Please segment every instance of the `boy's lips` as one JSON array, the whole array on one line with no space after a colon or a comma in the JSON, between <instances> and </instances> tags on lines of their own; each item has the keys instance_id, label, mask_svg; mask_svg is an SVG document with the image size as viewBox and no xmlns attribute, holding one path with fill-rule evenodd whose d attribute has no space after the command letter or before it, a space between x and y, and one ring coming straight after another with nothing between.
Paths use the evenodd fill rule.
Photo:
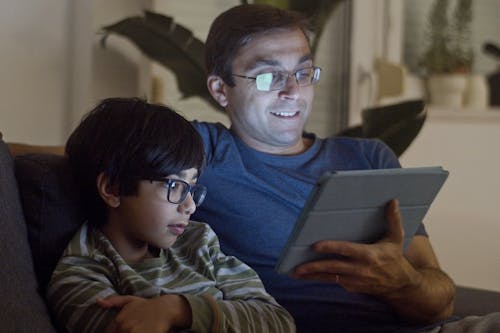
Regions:
<instances>
[{"instance_id":1,"label":"boy's lips","mask_svg":"<svg viewBox=\"0 0 500 333\"><path fill-rule=\"evenodd\" d=\"M168 225L167 226L168 230L173 234L178 236L182 234L184 231L186 227L186 224L170 224Z\"/></svg>"}]
</instances>

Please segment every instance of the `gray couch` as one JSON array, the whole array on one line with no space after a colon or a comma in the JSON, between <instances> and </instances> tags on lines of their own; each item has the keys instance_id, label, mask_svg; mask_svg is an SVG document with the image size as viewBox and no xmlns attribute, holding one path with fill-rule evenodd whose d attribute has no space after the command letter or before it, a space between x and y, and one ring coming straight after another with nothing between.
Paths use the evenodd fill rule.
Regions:
<instances>
[{"instance_id":1,"label":"gray couch","mask_svg":"<svg viewBox=\"0 0 500 333\"><path fill-rule=\"evenodd\" d=\"M9 153L0 133L0 257L1 263L0 286L0 332L56 332L42 296L51 273L66 243L84 220L85 216L79 205L80 201L76 192L72 176L66 161L63 157L52 155L23 155L13 159ZM460 287L457 292L455 313L459 315L483 314L500 310L500 293L491 291Z\"/></svg>"}]
</instances>

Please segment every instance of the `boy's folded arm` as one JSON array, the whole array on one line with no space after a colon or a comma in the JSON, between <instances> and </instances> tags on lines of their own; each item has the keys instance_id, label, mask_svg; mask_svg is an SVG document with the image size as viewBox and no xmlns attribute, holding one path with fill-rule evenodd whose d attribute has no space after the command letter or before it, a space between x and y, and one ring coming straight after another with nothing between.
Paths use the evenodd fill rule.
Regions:
<instances>
[{"instance_id":1,"label":"boy's folded arm","mask_svg":"<svg viewBox=\"0 0 500 333\"><path fill-rule=\"evenodd\" d=\"M257 298L249 299L236 299L232 300L226 299L222 300L216 299L209 295L184 295L188 301L191 307L192 317L192 324L191 329L196 332L259 332L281 332L285 333L295 332L295 325L292 317L285 309L274 302L270 302L266 300Z\"/></svg>"},{"instance_id":2,"label":"boy's folded arm","mask_svg":"<svg viewBox=\"0 0 500 333\"><path fill-rule=\"evenodd\" d=\"M64 261L60 261L55 270L49 283L47 291L47 300L50 308L58 323L64 326L68 332L94 332L103 331L115 317L120 309L112 308L105 308L100 306L96 303L97 299L105 298L114 295L118 295L116 291L113 287L112 282L100 271L98 266L86 265L69 265L64 263Z\"/></svg>"},{"instance_id":3,"label":"boy's folded arm","mask_svg":"<svg viewBox=\"0 0 500 333\"><path fill-rule=\"evenodd\" d=\"M293 318L283 307L278 304L272 296L267 293L262 282L255 271L238 259L232 256L227 256L221 251L217 236L212 231L207 234L209 253L213 266L213 272L216 282L216 287L223 293L223 299L215 299L209 296L204 297L205 303L211 307L215 319L219 320L220 332L295 332L295 326ZM190 301L193 311L193 329L197 319L196 310ZM186 299L191 300L191 296L185 295Z\"/></svg>"},{"instance_id":4,"label":"boy's folded arm","mask_svg":"<svg viewBox=\"0 0 500 333\"><path fill-rule=\"evenodd\" d=\"M191 327L191 310L189 304L185 298L180 295L172 294L149 298L144 298L136 296L126 295L120 295L98 300L97 303L104 308L118 308L120 311L106 329L106 333L111 333L127 331L156 333L170 332L172 328L181 329L187 329Z\"/></svg>"}]
</instances>

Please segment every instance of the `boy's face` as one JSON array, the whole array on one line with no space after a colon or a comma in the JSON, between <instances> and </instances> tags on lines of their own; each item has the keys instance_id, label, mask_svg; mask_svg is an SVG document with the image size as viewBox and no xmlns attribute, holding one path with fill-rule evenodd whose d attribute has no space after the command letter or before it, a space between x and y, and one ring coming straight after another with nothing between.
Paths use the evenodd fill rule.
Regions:
<instances>
[{"instance_id":1,"label":"boy's face","mask_svg":"<svg viewBox=\"0 0 500 333\"><path fill-rule=\"evenodd\" d=\"M271 153L296 153L302 149L302 133L307 119L310 113L313 96L313 86L298 86L293 76L289 77L286 85L282 89L273 91L257 91L255 80L247 79L233 76L236 85L232 87L226 86L227 102L226 109L230 117L233 129L242 140L255 149ZM293 30L280 30L257 36L239 50L232 64L232 73L252 77L262 73L279 72L294 73L298 70L314 66L308 41L300 29Z\"/></svg>"},{"instance_id":2,"label":"boy's face","mask_svg":"<svg viewBox=\"0 0 500 333\"><path fill-rule=\"evenodd\" d=\"M138 183L138 195L121 196L119 206L110 210L110 221L115 228L120 230L113 230L121 235L119 247L113 242L122 256L127 257L125 251L133 252L142 250L149 245L159 248L169 248L183 232L189 221L190 215L194 213L196 206L190 193L188 193L184 201L177 204L172 203L167 200L168 186L165 182L143 180ZM165 178L183 180L191 185L197 182L197 169L191 168L174 175L170 175Z\"/></svg>"}]
</instances>

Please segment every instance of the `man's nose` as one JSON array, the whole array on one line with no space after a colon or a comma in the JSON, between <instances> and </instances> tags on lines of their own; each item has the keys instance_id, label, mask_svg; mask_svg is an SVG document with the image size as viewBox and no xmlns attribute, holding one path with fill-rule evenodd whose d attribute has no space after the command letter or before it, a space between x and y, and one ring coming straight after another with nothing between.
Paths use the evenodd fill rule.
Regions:
<instances>
[{"instance_id":1,"label":"man's nose","mask_svg":"<svg viewBox=\"0 0 500 333\"><path fill-rule=\"evenodd\" d=\"M294 74L289 74L286 80L285 86L280 90L280 97L286 99L297 99L299 95L300 89L298 83Z\"/></svg>"}]
</instances>

